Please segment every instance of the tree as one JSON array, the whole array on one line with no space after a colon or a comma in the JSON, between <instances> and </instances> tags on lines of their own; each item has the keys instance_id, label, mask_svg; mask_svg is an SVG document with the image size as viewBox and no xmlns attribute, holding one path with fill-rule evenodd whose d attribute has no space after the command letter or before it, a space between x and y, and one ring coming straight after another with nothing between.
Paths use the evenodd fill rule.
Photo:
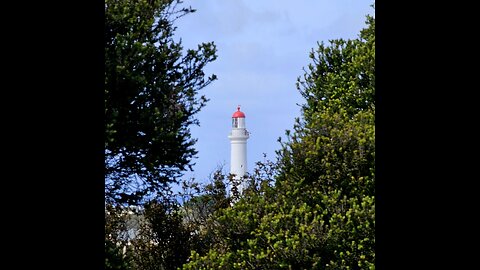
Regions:
<instances>
[{"instance_id":1,"label":"tree","mask_svg":"<svg viewBox=\"0 0 480 270\"><path fill-rule=\"evenodd\" d=\"M197 242L196 237L188 227L183 225L183 218L177 201L165 199L165 200L150 201L142 206L138 206L124 207L107 205L106 209L105 254L105 269L176 269L180 267L185 263L190 251Z\"/></svg>"},{"instance_id":2,"label":"tree","mask_svg":"<svg viewBox=\"0 0 480 270\"><path fill-rule=\"evenodd\" d=\"M191 249L201 254L203 254L208 251L210 246L219 241L215 237L217 236L212 228L215 222L214 215L223 209L228 208L233 199L227 195L227 177L222 172L222 167L218 167L210 176L206 185L199 187L198 185L194 186L196 193L194 196L189 196L182 206L183 223L186 228L191 231L194 238L194 244ZM184 190L187 188L184 185ZM184 194L189 193L184 191Z\"/></svg>"},{"instance_id":3,"label":"tree","mask_svg":"<svg viewBox=\"0 0 480 270\"><path fill-rule=\"evenodd\" d=\"M302 118L296 120L293 133L287 132L288 141L281 143L282 147L278 152L274 185L269 185L269 177L265 177L266 181L250 192L231 207L219 211L215 216L216 224L214 228L218 241L212 245L207 253L192 252L189 263L184 265L182 269L375 269L375 255L375 34L375 19L367 15L367 27L361 31L357 40L331 40L329 47L320 42L317 49L310 54L313 63L308 66L303 77L298 80L297 88L307 102L302 107Z\"/></svg>"},{"instance_id":4,"label":"tree","mask_svg":"<svg viewBox=\"0 0 480 270\"><path fill-rule=\"evenodd\" d=\"M183 221L177 203L172 201L159 201L155 202L149 202L145 207L141 214L145 221L140 224L140 228L137 236L133 239L129 249L130 255L132 259L132 269L177 269L185 263L193 246L196 242L192 231L183 225Z\"/></svg>"},{"instance_id":5,"label":"tree","mask_svg":"<svg viewBox=\"0 0 480 270\"><path fill-rule=\"evenodd\" d=\"M294 128L294 132L278 153L282 160L279 179L295 178L308 183L319 182L331 189L341 188L346 195L352 193L374 195L375 143L374 129L375 119L375 18L367 16L367 28L361 30L359 38L352 40L332 40L329 47L318 43L318 48L310 53L313 64L308 65L308 69L302 78L298 78L297 87L307 102L302 106L302 119L297 119ZM364 189L357 192L356 188Z\"/></svg>"},{"instance_id":6,"label":"tree","mask_svg":"<svg viewBox=\"0 0 480 270\"><path fill-rule=\"evenodd\" d=\"M133 226L131 217L134 209L121 207L120 205L115 206L107 204L105 207L105 269L125 269L123 270L131 269L131 265L132 259L126 249L131 239L130 232Z\"/></svg>"},{"instance_id":7,"label":"tree","mask_svg":"<svg viewBox=\"0 0 480 270\"><path fill-rule=\"evenodd\" d=\"M200 44L196 50L188 49L184 54L181 42L173 39L175 28L174 23L176 19L195 11L191 8L180 8L181 0L106 0L105 5L105 190L106 200L111 203L138 204L167 188L170 183L177 182L183 171L192 167L191 159L198 153L193 147L195 139L191 138L189 126L200 123L193 116L201 110L208 100L205 96L198 96L199 91L217 78L214 74L206 79L203 70L206 64L216 59L216 48L213 42Z\"/></svg>"}]
</instances>

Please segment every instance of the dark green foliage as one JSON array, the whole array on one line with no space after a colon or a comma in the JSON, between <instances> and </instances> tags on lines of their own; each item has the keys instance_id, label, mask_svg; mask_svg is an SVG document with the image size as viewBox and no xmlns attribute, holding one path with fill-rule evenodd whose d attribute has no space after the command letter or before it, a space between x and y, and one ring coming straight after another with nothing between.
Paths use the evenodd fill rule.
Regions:
<instances>
[{"instance_id":1,"label":"dark green foliage","mask_svg":"<svg viewBox=\"0 0 480 270\"><path fill-rule=\"evenodd\" d=\"M182 209L185 227L194 232L195 243L193 249L200 254L208 252L210 246L220 241L214 229L216 221L213 216L220 211L229 207L232 200L232 198L227 196L227 177L221 173L221 169L217 169L211 176L208 183L202 189L198 189L197 195L193 197L183 204Z\"/></svg>"},{"instance_id":2,"label":"dark green foliage","mask_svg":"<svg viewBox=\"0 0 480 270\"><path fill-rule=\"evenodd\" d=\"M185 262L193 245L195 236L184 224L178 203L172 199L171 183L178 183L183 171L191 168L191 160L197 153L193 146L195 142L188 127L199 123L194 117L206 104L207 98L198 92L216 79L215 74L207 78L203 71L207 63L216 59L216 46L212 43L203 43L195 49L184 50L180 41L174 40L175 20L194 11L190 8L182 8L180 0L105 0L105 179L105 200L106 204L105 235L105 269L175 269Z\"/></svg>"},{"instance_id":3,"label":"dark green foliage","mask_svg":"<svg viewBox=\"0 0 480 270\"><path fill-rule=\"evenodd\" d=\"M131 252L133 269L176 269L185 263L191 249L193 241L191 234L182 224L182 217L179 212L178 205L171 202L151 202L145 206L145 210L141 212L146 222L141 223L140 229L137 236L133 239L129 252Z\"/></svg>"},{"instance_id":4,"label":"dark green foliage","mask_svg":"<svg viewBox=\"0 0 480 270\"><path fill-rule=\"evenodd\" d=\"M185 224L178 203L168 200L159 200L157 201L151 201L140 207L115 207L108 205L106 213L106 237L105 241L106 257L105 264L107 269L176 269L182 266L186 262L191 250L198 241L193 233Z\"/></svg>"},{"instance_id":5,"label":"dark green foliage","mask_svg":"<svg viewBox=\"0 0 480 270\"><path fill-rule=\"evenodd\" d=\"M195 140L191 138L189 126L198 122L193 116L208 102L204 96L198 96L198 91L216 79L214 74L206 79L203 69L207 63L215 60L216 46L212 43L203 43L195 50L190 49L184 54L180 43L173 39L175 19L194 11L190 8L178 8L182 1L172 0L106 0L105 5L105 177L105 187L106 199L113 202L135 204L167 187L169 183L176 182L182 171L191 168L191 159L197 153L193 147Z\"/></svg>"},{"instance_id":6,"label":"dark green foliage","mask_svg":"<svg viewBox=\"0 0 480 270\"><path fill-rule=\"evenodd\" d=\"M115 207L111 205L106 205L105 212L105 269L130 269L130 259L128 255L125 251L123 247L127 246L128 240L127 228L127 224L124 213L121 207Z\"/></svg>"},{"instance_id":7,"label":"dark green foliage","mask_svg":"<svg viewBox=\"0 0 480 270\"><path fill-rule=\"evenodd\" d=\"M125 270L129 269L127 260L125 260L123 256L122 251L119 247L115 245L115 243L110 241L106 239L105 244L105 270Z\"/></svg>"}]
</instances>

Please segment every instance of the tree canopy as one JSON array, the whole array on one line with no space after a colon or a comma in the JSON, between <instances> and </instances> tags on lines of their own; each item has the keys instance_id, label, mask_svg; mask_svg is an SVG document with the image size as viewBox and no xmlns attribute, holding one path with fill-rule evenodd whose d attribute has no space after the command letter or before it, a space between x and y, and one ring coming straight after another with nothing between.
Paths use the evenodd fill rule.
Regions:
<instances>
[{"instance_id":1,"label":"tree canopy","mask_svg":"<svg viewBox=\"0 0 480 270\"><path fill-rule=\"evenodd\" d=\"M181 1L177 0L105 0L105 187L106 201L131 204L140 202L147 196L157 193L179 178L186 169L191 169L192 159L197 152L193 146L196 140L191 137L189 126L200 123L194 117L208 101L204 95L198 96L199 91L217 78L213 75L206 77L203 70L208 63L216 59L216 48L213 42L200 44L197 49L189 49L184 52L181 41L174 41L175 20L194 11L192 8L180 7Z\"/></svg>"},{"instance_id":2,"label":"tree canopy","mask_svg":"<svg viewBox=\"0 0 480 270\"><path fill-rule=\"evenodd\" d=\"M203 43L196 48L184 50L181 40L174 40L175 21L179 18L193 12L192 8L182 7L181 0L105 0L105 7L105 269L175 269L183 264L189 256L189 246L195 244L189 229L183 225L183 218L178 210L178 204L172 196L170 188L172 183L178 183L184 171L191 168L193 158L197 153L194 147L196 140L192 138L189 127L200 123L194 116L205 106L208 99L198 92L216 79L215 74L207 77L203 70L208 63L216 59L216 47L213 42Z\"/></svg>"}]
</instances>

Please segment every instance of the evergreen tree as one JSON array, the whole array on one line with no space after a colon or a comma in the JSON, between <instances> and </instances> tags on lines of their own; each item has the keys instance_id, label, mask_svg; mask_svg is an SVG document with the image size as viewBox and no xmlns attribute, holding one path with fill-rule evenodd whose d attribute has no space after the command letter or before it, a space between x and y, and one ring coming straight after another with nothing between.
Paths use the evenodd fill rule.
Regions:
<instances>
[{"instance_id":1,"label":"evergreen tree","mask_svg":"<svg viewBox=\"0 0 480 270\"><path fill-rule=\"evenodd\" d=\"M175 20L195 11L191 8L181 7L182 0L105 0L105 174L105 269L175 269L185 263L192 240L190 231L183 225L177 203L173 200L169 184L178 183L183 171L192 168L192 158L197 154L189 127L200 123L194 117L209 100L198 92L217 78L214 74L206 78L203 70L208 63L216 59L216 48L213 42L200 44L196 49L184 50L180 41L174 40ZM134 205L144 205L139 208L130 208Z\"/></svg>"},{"instance_id":2,"label":"evergreen tree","mask_svg":"<svg viewBox=\"0 0 480 270\"><path fill-rule=\"evenodd\" d=\"M199 122L194 117L207 102L206 96L198 96L198 91L216 79L215 75L206 78L203 70L206 64L216 59L216 46L212 43L203 43L196 49L188 49L185 54L180 41L175 41L173 37L175 29L174 23L176 19L195 11L190 8L180 8L181 0L106 0L105 6L105 193L107 202L138 204L143 200L167 188L169 184L177 182L183 171L191 168L191 160L197 153L193 146L196 140L192 138L188 127Z\"/></svg>"}]
</instances>

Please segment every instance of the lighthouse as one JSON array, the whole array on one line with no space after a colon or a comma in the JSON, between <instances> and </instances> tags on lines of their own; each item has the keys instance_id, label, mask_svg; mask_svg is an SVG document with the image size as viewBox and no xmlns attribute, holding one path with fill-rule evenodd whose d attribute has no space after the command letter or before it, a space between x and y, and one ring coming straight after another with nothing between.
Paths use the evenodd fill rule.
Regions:
<instances>
[{"instance_id":1,"label":"lighthouse","mask_svg":"<svg viewBox=\"0 0 480 270\"><path fill-rule=\"evenodd\" d=\"M238 106L237 111L233 113L232 118L232 129L228 137L230 139L231 147L230 173L235 175L234 178L240 181L238 188L239 193L242 194L245 187L244 179L243 178L247 172L247 140L249 137L249 133L246 129L245 120L245 114L240 111L240 106Z\"/></svg>"}]
</instances>

